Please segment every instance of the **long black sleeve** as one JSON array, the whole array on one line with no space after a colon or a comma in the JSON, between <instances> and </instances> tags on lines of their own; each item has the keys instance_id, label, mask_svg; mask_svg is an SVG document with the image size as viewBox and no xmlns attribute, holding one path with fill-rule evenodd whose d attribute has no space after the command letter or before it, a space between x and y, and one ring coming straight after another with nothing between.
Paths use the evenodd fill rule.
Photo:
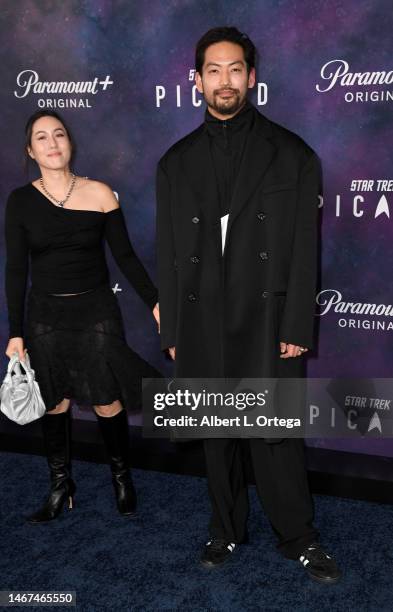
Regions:
<instances>
[{"instance_id":1,"label":"long black sleeve","mask_svg":"<svg viewBox=\"0 0 393 612\"><path fill-rule=\"evenodd\" d=\"M135 252L130 241L124 216L121 208L119 207L105 214L106 219L105 226L105 236L115 260L121 271L144 302L152 309L158 301L158 294L157 290Z\"/></svg>"},{"instance_id":2,"label":"long black sleeve","mask_svg":"<svg viewBox=\"0 0 393 612\"><path fill-rule=\"evenodd\" d=\"M171 209L170 184L167 174L164 169L162 162L159 162L157 169L156 187L157 209L156 222L157 256L158 279L160 306L160 328L161 348L164 349L176 346L177 297L178 292L177 283L176 257L175 244L173 232Z\"/></svg>"},{"instance_id":3,"label":"long black sleeve","mask_svg":"<svg viewBox=\"0 0 393 612\"><path fill-rule=\"evenodd\" d=\"M309 348L313 348L313 338L317 274L318 222L318 196L322 191L322 173L320 161L316 154L312 153L305 162L300 172L299 181L299 190L288 286L287 293L280 331L280 341Z\"/></svg>"},{"instance_id":4,"label":"long black sleeve","mask_svg":"<svg viewBox=\"0 0 393 612\"><path fill-rule=\"evenodd\" d=\"M12 191L6 204L5 225L6 259L5 276L5 287L8 311L9 327L9 337L23 337L24 306L25 302L26 287L28 270L29 250L26 232L22 224L22 218L20 212L20 203Z\"/></svg>"}]
</instances>

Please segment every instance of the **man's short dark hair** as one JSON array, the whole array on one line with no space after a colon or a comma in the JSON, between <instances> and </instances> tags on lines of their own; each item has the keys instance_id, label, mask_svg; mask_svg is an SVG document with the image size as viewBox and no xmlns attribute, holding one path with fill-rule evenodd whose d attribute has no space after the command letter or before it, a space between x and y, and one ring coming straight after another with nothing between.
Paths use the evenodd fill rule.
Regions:
<instances>
[{"instance_id":1,"label":"man's short dark hair","mask_svg":"<svg viewBox=\"0 0 393 612\"><path fill-rule=\"evenodd\" d=\"M197 72L201 74L205 58L205 52L208 47L216 43L225 41L234 43L242 47L244 54L244 58L247 64L248 72L250 72L250 69L255 67L256 49L254 44L246 34L241 32L235 27L216 27L208 31L201 37L196 46L195 57L195 67Z\"/></svg>"}]
</instances>

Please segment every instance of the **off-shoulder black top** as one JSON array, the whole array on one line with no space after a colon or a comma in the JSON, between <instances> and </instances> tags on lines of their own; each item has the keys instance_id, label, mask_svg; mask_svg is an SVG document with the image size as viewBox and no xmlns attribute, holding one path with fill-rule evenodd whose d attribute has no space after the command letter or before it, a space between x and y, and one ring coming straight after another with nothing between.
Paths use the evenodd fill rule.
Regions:
<instances>
[{"instance_id":1,"label":"off-shoulder black top","mask_svg":"<svg viewBox=\"0 0 393 612\"><path fill-rule=\"evenodd\" d=\"M152 309L158 300L157 291L148 274L134 251L129 238L123 213L120 207L108 212L62 208L53 203L29 182L28 184L12 191L7 201L5 223L6 251L6 295L7 299L10 337L23 336L24 301L30 260L30 273L32 286L48 294L79 293L93 289L109 281L109 273L106 261L104 244L106 239L118 266L143 301Z\"/></svg>"}]
</instances>

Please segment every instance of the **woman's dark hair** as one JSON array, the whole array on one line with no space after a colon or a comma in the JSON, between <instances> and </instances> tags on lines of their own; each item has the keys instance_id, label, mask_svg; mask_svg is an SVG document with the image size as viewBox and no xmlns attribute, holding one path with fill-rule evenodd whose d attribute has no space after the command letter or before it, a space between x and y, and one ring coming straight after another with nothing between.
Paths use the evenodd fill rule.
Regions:
<instances>
[{"instance_id":1,"label":"woman's dark hair","mask_svg":"<svg viewBox=\"0 0 393 612\"><path fill-rule=\"evenodd\" d=\"M51 110L39 110L32 114L27 121L25 128L25 164L27 171L29 166L31 159L28 153L28 148L31 147L31 142L33 127L36 121L41 118L47 116L56 118L57 120L61 122L69 139L71 146L71 155L70 164L71 166L75 158L76 150L76 145L74 139L70 130L67 124L61 115L55 111Z\"/></svg>"},{"instance_id":2,"label":"woman's dark hair","mask_svg":"<svg viewBox=\"0 0 393 612\"><path fill-rule=\"evenodd\" d=\"M224 41L235 43L242 47L244 54L244 58L247 64L248 72L250 72L250 69L255 67L256 54L256 50L255 46L248 36L234 27L218 27L209 30L201 37L196 46L195 57L195 65L196 71L202 74L202 70L205 58L205 52L207 48L213 44Z\"/></svg>"}]
</instances>

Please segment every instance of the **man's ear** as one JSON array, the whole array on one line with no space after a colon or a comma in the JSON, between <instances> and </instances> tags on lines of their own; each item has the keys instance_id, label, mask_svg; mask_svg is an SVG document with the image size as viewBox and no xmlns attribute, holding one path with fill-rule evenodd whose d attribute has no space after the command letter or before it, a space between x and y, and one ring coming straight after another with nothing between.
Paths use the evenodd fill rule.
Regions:
<instances>
[{"instance_id":1,"label":"man's ear","mask_svg":"<svg viewBox=\"0 0 393 612\"><path fill-rule=\"evenodd\" d=\"M256 73L255 68L251 68L249 73L248 80L248 88L253 88L255 84L256 80Z\"/></svg>"},{"instance_id":2,"label":"man's ear","mask_svg":"<svg viewBox=\"0 0 393 612\"><path fill-rule=\"evenodd\" d=\"M203 94L203 87L201 74L198 72L196 72L195 77L195 81L197 89L199 92L199 93Z\"/></svg>"}]
</instances>

